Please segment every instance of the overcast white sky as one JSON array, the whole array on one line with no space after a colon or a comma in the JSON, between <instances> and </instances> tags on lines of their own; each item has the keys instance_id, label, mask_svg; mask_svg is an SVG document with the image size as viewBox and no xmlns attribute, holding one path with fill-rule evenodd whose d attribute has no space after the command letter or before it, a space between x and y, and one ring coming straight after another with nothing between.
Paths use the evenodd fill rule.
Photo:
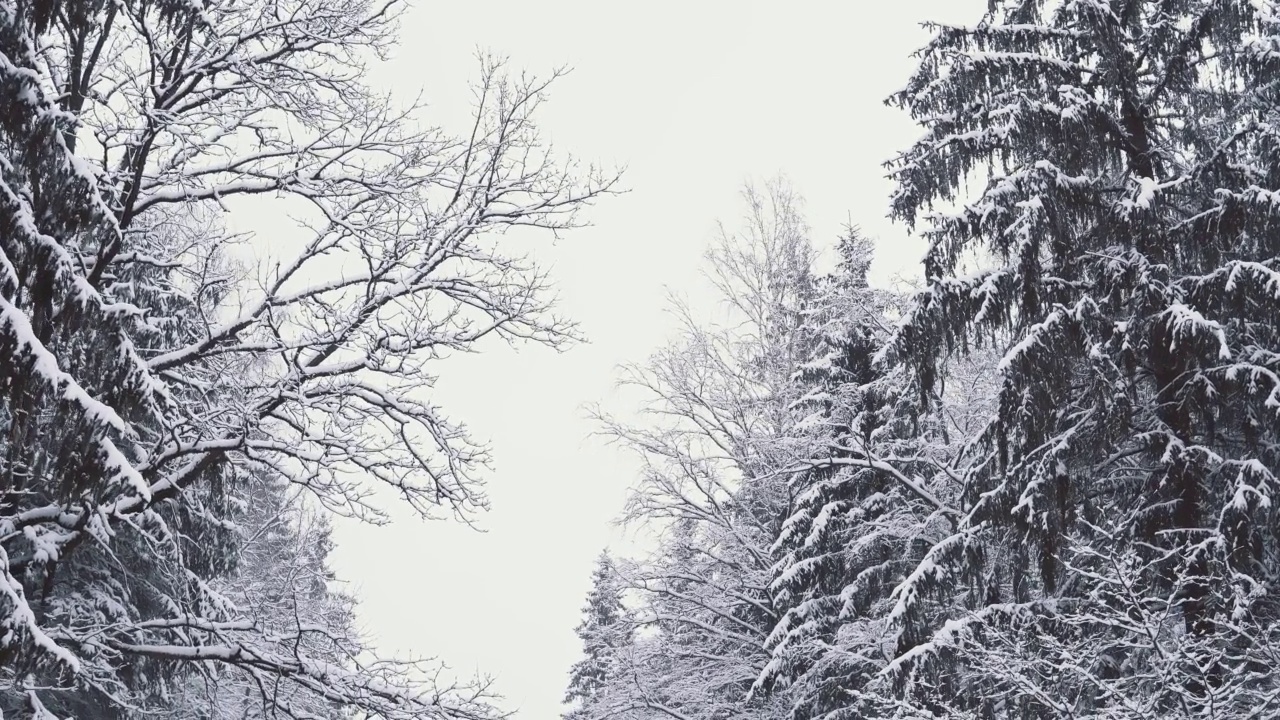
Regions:
<instances>
[{"instance_id":1,"label":"overcast white sky","mask_svg":"<svg viewBox=\"0 0 1280 720\"><path fill-rule=\"evenodd\" d=\"M554 87L540 124L557 146L584 158L629 166L623 182L631 193L603 201L589 214L594 226L534 251L558 282L562 313L578 320L591 342L561 354L535 347L512 350L498 343L448 366L435 400L492 446L495 465L488 486L494 509L481 519L485 534L448 522L425 524L406 517L383 529L340 526L334 567L361 597L361 622L384 651L437 655L465 674L477 669L497 675L497 688L522 720L553 720L559 716L567 669L579 654L576 626L596 553L621 537L610 524L621 508L635 465L623 452L594 439L582 405L609 399L618 364L648 357L672 328L664 309L666 292L694 293L700 258L719 218L732 228L741 211L738 194L743 181L784 172L804 197L816 242L829 244L848 217L879 241L874 279L915 272L923 247L885 219L889 188L880 164L919 134L902 114L883 105L883 98L903 85L912 67L908 54L926 41L920 21L972 22L986 5L980 0L896 0L891 2L667 0L625 3L580 0L418 2L402 26L402 45L379 79L398 92L425 95L444 124L462 119L477 47L510 57L512 66L540 73L565 64L575 70Z\"/></svg>"}]
</instances>

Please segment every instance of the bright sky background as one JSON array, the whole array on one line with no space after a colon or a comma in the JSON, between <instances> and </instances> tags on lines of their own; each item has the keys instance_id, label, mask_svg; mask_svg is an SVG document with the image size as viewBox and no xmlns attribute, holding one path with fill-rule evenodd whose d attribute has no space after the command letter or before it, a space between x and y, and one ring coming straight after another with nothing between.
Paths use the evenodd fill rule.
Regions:
<instances>
[{"instance_id":1,"label":"bright sky background","mask_svg":"<svg viewBox=\"0 0 1280 720\"><path fill-rule=\"evenodd\" d=\"M478 47L510 58L511 66L540 74L563 64L575 70L555 85L539 124L561 150L627 168L624 196L607 198L589 213L594 226L532 250L558 283L561 312L579 321L590 342L560 354L536 346L512 350L499 343L447 365L435 401L492 447L495 467L487 486L494 508L481 519L484 534L450 522L423 523L403 515L383 528L339 526L334 566L361 598L361 622L383 651L438 655L461 673L490 672L520 720L556 720L568 669L580 654L575 628L595 557L604 546L624 542L611 522L621 509L635 464L625 453L594 438L583 405L609 401L618 364L645 359L673 328L664 308L669 290L697 301L699 261L719 219L732 228L743 210L738 195L744 180L784 172L806 201L815 242L829 245L848 218L879 241L873 281L914 272L924 247L885 218L890 187L880 164L919 135L906 117L881 101L904 84L913 66L908 55L927 40L921 21L973 22L985 7L983 0L899 0L883 3L835 1L661 0L626 3L579 0L418 2L403 24L399 49L377 81L408 97L421 91L434 108L430 119L448 126L465 120L468 81L476 77Z\"/></svg>"}]
</instances>

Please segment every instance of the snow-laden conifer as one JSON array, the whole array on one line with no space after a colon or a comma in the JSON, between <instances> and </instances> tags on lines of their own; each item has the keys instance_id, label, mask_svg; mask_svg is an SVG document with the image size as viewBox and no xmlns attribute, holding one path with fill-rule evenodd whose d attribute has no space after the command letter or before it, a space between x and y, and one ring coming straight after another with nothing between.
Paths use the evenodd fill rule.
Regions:
<instances>
[{"instance_id":1,"label":"snow-laden conifer","mask_svg":"<svg viewBox=\"0 0 1280 720\"><path fill-rule=\"evenodd\" d=\"M993 716L1246 717L1273 702L1274 682L1257 672L1273 651L1278 608L1268 589L1279 558L1274 510L1277 415L1277 269L1279 216L1271 197L1280 184L1276 137L1277 7L1271 2L1027 0L992 3L987 17L972 27L935 26L918 71L893 101L925 126L925 136L890 164L898 184L893 213L928 238L927 285L886 357L914 370L921 399L928 397L949 354L992 343L1002 352L997 410L972 452L959 521L898 588L889 618L901 630L895 659L886 672L928 708Z\"/></svg>"}]
</instances>

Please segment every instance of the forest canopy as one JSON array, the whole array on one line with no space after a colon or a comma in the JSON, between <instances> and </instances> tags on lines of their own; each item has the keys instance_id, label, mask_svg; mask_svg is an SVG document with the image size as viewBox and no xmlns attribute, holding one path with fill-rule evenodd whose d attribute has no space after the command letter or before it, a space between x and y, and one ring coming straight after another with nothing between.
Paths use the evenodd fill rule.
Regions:
<instances>
[{"instance_id":1,"label":"forest canopy","mask_svg":"<svg viewBox=\"0 0 1280 720\"><path fill-rule=\"evenodd\" d=\"M932 23L904 87L886 99L922 133L888 159L889 215L927 248L917 287L881 287L870 280L878 246L853 223L823 240L808 226L799 192L783 179L744 188L742 222L719 227L704 266L722 312L712 321L678 303L674 338L619 378L643 406L595 411L597 429L640 462L621 521L656 529L658 542L644 555L599 554L577 634L584 652L567 677L566 720L1280 719L1280 524L1274 505L1280 431L1280 9L1278 0L993 0L970 24ZM384 656L360 629L358 601L334 580L335 522L388 523L395 502L419 518L471 523L486 507L487 449L439 401L438 374L493 339L563 347L578 335L553 306L550 278L524 240L579 229L596 201L619 190L618 176L552 151L538 124L551 82L479 55L467 124L437 128L424 104L376 89L369 76L399 42L402 0L0 0L0 717L50 719L232 718L494 720L507 714L487 677L457 677L435 658ZM251 196L301 207L295 243L236 230L236 206ZM860 196L857 215L883 210Z\"/></svg>"}]
</instances>

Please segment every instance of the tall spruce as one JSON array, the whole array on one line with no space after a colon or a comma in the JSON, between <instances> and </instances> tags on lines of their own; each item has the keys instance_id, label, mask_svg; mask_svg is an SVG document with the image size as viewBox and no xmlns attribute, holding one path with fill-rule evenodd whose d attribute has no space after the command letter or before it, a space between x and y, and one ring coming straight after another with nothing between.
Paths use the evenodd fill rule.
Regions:
<instances>
[{"instance_id":1,"label":"tall spruce","mask_svg":"<svg viewBox=\"0 0 1280 720\"><path fill-rule=\"evenodd\" d=\"M871 435L881 429L872 386L880 377L872 362L887 333L886 298L869 289L865 278L871 259L870 243L852 229L838 243L839 261L835 272L819 281L814 300L806 310L805 332L810 338L811 355L794 373L803 393L792 408L812 438L812 457L795 469L789 480L796 498L794 511L778 534L773 549L777 558L771 585L775 601L786 612L770 636L773 659L757 684L756 692L800 683L798 715L807 716L807 708L827 693L803 687L828 674L822 658L837 642L838 627L849 619L845 606L875 597L874 566L893 577L894 565L910 561L897 546L879 541L860 542L847 531L852 524L870 536L870 527L895 506L883 492L890 489L873 470L843 463L856 457L855 446L865 450ZM861 672L847 661L834 674L848 678ZM862 588L849 587L859 577ZM911 512L905 503L897 508Z\"/></svg>"},{"instance_id":2,"label":"tall spruce","mask_svg":"<svg viewBox=\"0 0 1280 720\"><path fill-rule=\"evenodd\" d=\"M565 701L573 706L564 716L565 720L587 720L604 716L599 707L601 697L606 686L618 680L619 663L618 652L630 644L631 638L629 619L622 603L623 585L613 560L606 550L598 557L581 622L575 631L582 642L584 657L572 666Z\"/></svg>"},{"instance_id":3,"label":"tall spruce","mask_svg":"<svg viewBox=\"0 0 1280 720\"><path fill-rule=\"evenodd\" d=\"M0 2L0 140L0 369L0 613L0 713L40 717L50 711L34 687L71 684L82 666L57 628L64 617L53 602L55 571L65 578L72 571L62 556L72 548L60 549L42 523L100 503L108 507L146 490L134 466L139 435L135 427L151 423L166 404L166 395L145 365L129 332L138 319L132 308L115 302L82 274L86 256L98 244L119 236L110 205L111 194L69 147L77 123L42 86L40 39L56 20L74 33L88 32L97 6L91 2L25 4ZM82 514L74 524L100 537L105 517ZM89 710L102 704L100 681L87 689ZM54 704L52 710L63 714L74 709ZM98 614L110 616L113 606L107 604Z\"/></svg>"},{"instance_id":4,"label":"tall spruce","mask_svg":"<svg viewBox=\"0 0 1280 720\"><path fill-rule=\"evenodd\" d=\"M989 717L1251 717L1274 712L1276 684L1272 670L1280 608L1272 590L1280 560L1280 525L1274 515L1280 402L1280 171L1277 3L1266 0L997 0L974 27L936 26L912 81L891 100L925 126L927 134L890 164L898 185L892 213L927 238L926 285L887 357L912 369L922 401L928 401L948 354L992 342L1003 350L997 412L973 448L960 520L898 588L890 618L900 629L897 657L887 673L921 708Z\"/></svg>"},{"instance_id":5,"label":"tall spruce","mask_svg":"<svg viewBox=\"0 0 1280 720\"><path fill-rule=\"evenodd\" d=\"M851 228L837 243L838 267L819 282L806 325L813 356L797 368L796 378L806 391L794 408L811 439L811 455L797 463L788 481L796 498L793 512L777 536L772 587L775 603L784 614L769 638L773 658L755 686L755 693L787 693L793 718L852 718L878 713L882 698L868 691L890 659L885 653L891 593L935 541L954 526L958 451L973 430L957 421L983 391L982 383L947 382L930 414L918 414L906 394L905 373L877 362L901 309L902 297L869 287L866 274L872 258L870 242ZM976 368L955 366L946 372L969 381Z\"/></svg>"}]
</instances>

